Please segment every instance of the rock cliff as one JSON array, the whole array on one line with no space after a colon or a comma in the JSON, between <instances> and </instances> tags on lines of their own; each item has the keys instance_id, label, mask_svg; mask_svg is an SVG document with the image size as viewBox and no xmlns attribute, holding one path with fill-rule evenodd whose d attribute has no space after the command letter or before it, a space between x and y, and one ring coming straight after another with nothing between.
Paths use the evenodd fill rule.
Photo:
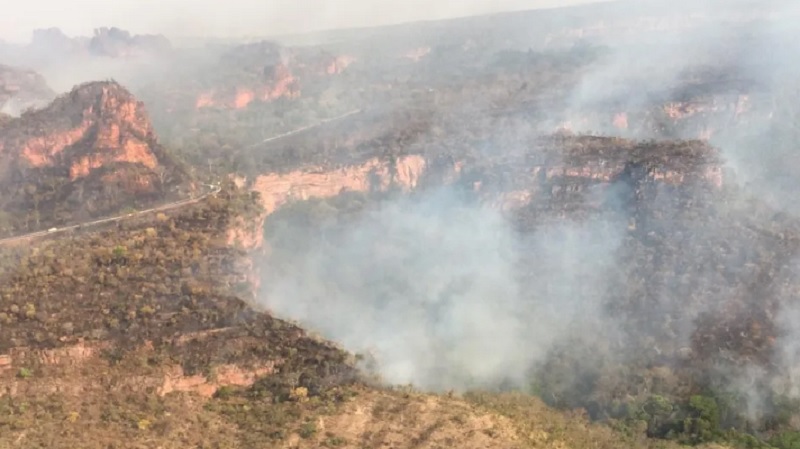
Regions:
<instances>
[{"instance_id":1,"label":"rock cliff","mask_svg":"<svg viewBox=\"0 0 800 449\"><path fill-rule=\"evenodd\" d=\"M14 212L19 218L17 222L5 223L6 229L31 230L107 214L125 207L136 207L145 203L178 195L188 176L158 143L143 105L122 86L114 82L95 82L79 86L69 93L58 98L46 109L24 113L21 117L7 121L0 131L0 154L4 168L0 174L4 210Z\"/></svg>"},{"instance_id":2,"label":"rock cliff","mask_svg":"<svg viewBox=\"0 0 800 449\"><path fill-rule=\"evenodd\" d=\"M333 197L345 192L384 192L392 188L405 192L444 185L458 185L470 191L480 200L501 210L512 211L528 206L536 199L551 196L565 190L582 195L592 186L601 189L621 180L639 183L673 186L692 184L714 189L721 187L724 181L722 163L718 150L700 141L686 142L639 143L619 138L585 136L557 135L537 140L529 152L495 161L452 160L442 163L434 157L416 154L387 158L372 157L362 162L335 167L312 166L284 172L265 173L250 179L240 178L234 179L238 186L258 193L264 211L252 225L241 223L229 231L228 240L249 249L261 248L263 241L262 231L265 218L290 202ZM504 180L513 179L510 184Z\"/></svg>"}]
</instances>

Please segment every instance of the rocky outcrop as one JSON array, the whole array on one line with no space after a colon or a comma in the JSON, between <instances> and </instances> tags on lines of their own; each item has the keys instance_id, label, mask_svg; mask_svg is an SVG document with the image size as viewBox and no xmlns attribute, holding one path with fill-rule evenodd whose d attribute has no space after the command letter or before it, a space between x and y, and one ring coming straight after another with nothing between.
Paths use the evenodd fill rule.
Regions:
<instances>
[{"instance_id":1,"label":"rocky outcrop","mask_svg":"<svg viewBox=\"0 0 800 449\"><path fill-rule=\"evenodd\" d=\"M240 220L228 229L228 243L250 250L261 248L263 241L263 224L267 217L288 202L333 197L347 191L354 192L383 191L393 185L405 191L410 191L416 188L425 172L427 164L425 158L419 155L407 155L390 161L372 158L362 163L333 169L318 167L303 168L284 173L271 173L260 175L250 182L243 178L233 179L238 185L259 193L263 210L261 215L251 222Z\"/></svg>"},{"instance_id":2,"label":"rocky outcrop","mask_svg":"<svg viewBox=\"0 0 800 449\"><path fill-rule=\"evenodd\" d=\"M258 367L247 369L231 364L215 367L212 376L207 377L201 374L191 375L186 375L180 366L174 367L167 372L162 383L157 392L161 396L176 392L191 392L203 397L212 397L221 387L228 386L247 387L253 385L257 379L272 374L275 368L275 363L266 363Z\"/></svg>"},{"instance_id":3,"label":"rocky outcrop","mask_svg":"<svg viewBox=\"0 0 800 449\"><path fill-rule=\"evenodd\" d=\"M215 89L200 93L197 97L195 104L197 109L214 107L228 109L243 109L255 101L264 102L270 102L280 98L297 98L301 94L297 79L285 65L279 64L272 69L272 73L266 79L228 89Z\"/></svg>"},{"instance_id":4,"label":"rocky outcrop","mask_svg":"<svg viewBox=\"0 0 800 449\"><path fill-rule=\"evenodd\" d=\"M338 55L317 49L295 48L283 47L276 43L267 40L235 47L223 54L218 62L207 68L207 74L199 77L197 87L193 87L188 90L184 87L174 89L192 97L195 109L244 109L252 104L273 102L279 99L296 99L302 95L303 86L314 84L344 72L356 61L355 57L346 54Z\"/></svg>"},{"instance_id":5,"label":"rocky outcrop","mask_svg":"<svg viewBox=\"0 0 800 449\"><path fill-rule=\"evenodd\" d=\"M17 209L27 213L35 209L40 223L45 216L54 215L53 209L83 210L90 215L106 214L131 203L165 198L182 194L187 175L159 144L144 106L120 85L114 82L97 82L82 85L57 99L47 108L25 114L6 123L0 130L0 155L7 169L0 174L0 190L4 192L3 204L13 210Z\"/></svg>"},{"instance_id":6,"label":"rocky outcrop","mask_svg":"<svg viewBox=\"0 0 800 449\"><path fill-rule=\"evenodd\" d=\"M29 49L35 52L50 53L54 53L60 56L64 56L72 54L86 53L90 38L80 37L71 38L58 28L47 28L45 29L38 29L34 30Z\"/></svg>"},{"instance_id":7,"label":"rocky outcrop","mask_svg":"<svg viewBox=\"0 0 800 449\"><path fill-rule=\"evenodd\" d=\"M674 99L654 102L613 113L606 111L616 106L602 106L585 110L576 114L567 114L567 118L558 125L557 129L578 133L590 133L599 131L604 134L618 135L643 139L650 138L675 138L709 140L717 135L721 131L735 126L766 122L772 119L775 107L761 96L742 93L730 93L715 95L701 95L688 100Z\"/></svg>"},{"instance_id":8,"label":"rocky outcrop","mask_svg":"<svg viewBox=\"0 0 800 449\"><path fill-rule=\"evenodd\" d=\"M426 160L420 155L410 155L397 158L393 164L393 171L389 162L374 158L360 164L329 170L318 168L301 169L286 173L272 173L258 176L250 188L260 193L265 213L270 214L282 205L293 200L305 200L311 198L323 198L335 196L345 191L367 192L372 189L385 190L393 183L405 190L411 190L415 188L426 167Z\"/></svg>"},{"instance_id":9,"label":"rocky outcrop","mask_svg":"<svg viewBox=\"0 0 800 449\"><path fill-rule=\"evenodd\" d=\"M264 213L253 223L240 223L229 230L228 241L249 249L260 248L264 242L261 232L265 218L288 202L333 197L344 192L384 191L393 186L407 192L417 189L424 181L437 185L469 182L473 192L485 202L503 210L514 210L529 204L536 195L548 186L557 189L572 185L572 190L581 191L587 185L608 185L627 176L631 170L638 172L636 182L676 185L699 182L711 188L720 188L723 184L722 163L716 150L701 142L685 142L646 144L615 138L587 137L546 138L532 153L540 156L539 160L514 160L495 163L488 170L475 162L455 161L437 168L437 173L431 173L432 164L423 155L406 155L391 159L372 158L360 163L335 168L309 167L286 172L266 173L250 181L240 177L234 180L239 186L259 193ZM492 181L504 177L518 180L513 185L499 186Z\"/></svg>"},{"instance_id":10,"label":"rocky outcrop","mask_svg":"<svg viewBox=\"0 0 800 449\"><path fill-rule=\"evenodd\" d=\"M71 180L86 176L93 170L114 162L139 163L153 170L158 165L157 142L143 105L121 86L113 82L83 85L57 100L50 108L39 113L29 114L8 126L8 135L0 141L0 149L9 157L19 156L18 163L35 168L53 167L67 162ZM75 157L65 161L61 156L67 150L79 150ZM70 113L71 117L58 116L61 111ZM35 126L41 121L50 121L43 127ZM72 123L66 123L65 118L70 119Z\"/></svg>"},{"instance_id":11,"label":"rocky outcrop","mask_svg":"<svg viewBox=\"0 0 800 449\"><path fill-rule=\"evenodd\" d=\"M253 384L257 379L272 374L279 363L273 360L246 367L233 364L223 364L216 366L206 375L185 373L181 366L163 366L161 372L148 376L133 376L127 386L134 391L143 392L147 390L155 390L160 397L175 392L183 392L192 393L205 398L211 397L220 388L228 386L247 387ZM67 372L84 370L93 365L102 364L102 351L110 349L111 345L104 343L87 344L82 342L75 345L55 349L37 350L26 348L16 348L8 354L0 354L0 387L13 396L30 393L30 389L22 388L19 369L28 370L34 365L41 370ZM68 381L64 379L49 386L54 391L80 393L83 388L79 385L68 385ZM140 351L145 354L154 352L152 344L146 344ZM12 378L10 374L17 374L17 379Z\"/></svg>"}]
</instances>

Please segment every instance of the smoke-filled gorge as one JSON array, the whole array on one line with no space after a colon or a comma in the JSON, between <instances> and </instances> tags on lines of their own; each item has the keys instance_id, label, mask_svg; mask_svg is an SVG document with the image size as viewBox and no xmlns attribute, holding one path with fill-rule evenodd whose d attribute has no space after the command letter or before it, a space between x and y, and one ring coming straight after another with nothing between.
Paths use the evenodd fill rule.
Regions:
<instances>
[{"instance_id":1,"label":"smoke-filled gorge","mask_svg":"<svg viewBox=\"0 0 800 449\"><path fill-rule=\"evenodd\" d=\"M609 266L619 241L619 229L601 221L542 229L530 235L519 234L498 211L472 202L448 188L418 195L371 200L365 195L347 194L332 200L295 204L269 217L266 230L270 253L262 281L265 304L278 315L296 319L351 349L372 356L387 383L410 384L437 390L495 386L503 382L524 385L529 367L545 358L549 345L587 316L599 304L603 270ZM527 252L538 255L523 266L519 262Z\"/></svg>"},{"instance_id":2,"label":"smoke-filled gorge","mask_svg":"<svg viewBox=\"0 0 800 449\"><path fill-rule=\"evenodd\" d=\"M800 285L782 266L795 257L797 223L720 179L718 155L707 145L666 142L639 146L617 139L559 140L561 152L557 171L537 163L519 172L532 174L524 184L498 185L496 175L512 168L475 169L465 165L452 183L425 183L409 193L399 189L345 192L333 197L291 201L267 217L265 229L266 254L260 266L260 303L276 315L291 319L361 355L361 369L375 372L388 384L411 384L424 390L523 389L560 408L584 408L595 419L625 422L644 421L651 436L705 442L698 429L705 425L696 401L709 400L723 417L712 425L714 433L735 427L766 430L788 416L787 394L797 390L793 328L785 314L795 310L792 294ZM506 189L527 192L528 201L511 208L497 206ZM606 167L607 176L568 168L578 165Z\"/></svg>"}]
</instances>

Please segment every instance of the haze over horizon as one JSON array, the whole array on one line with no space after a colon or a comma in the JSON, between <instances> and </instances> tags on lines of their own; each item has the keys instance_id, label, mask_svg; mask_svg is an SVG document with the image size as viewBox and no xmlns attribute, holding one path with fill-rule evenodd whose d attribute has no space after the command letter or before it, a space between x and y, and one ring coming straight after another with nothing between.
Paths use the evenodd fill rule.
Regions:
<instances>
[{"instance_id":1,"label":"haze over horizon","mask_svg":"<svg viewBox=\"0 0 800 449\"><path fill-rule=\"evenodd\" d=\"M414 21L443 19L518 10L560 7L599 2L609 0L470 0L464 1L438 0L433 5L423 0L358 0L336 3L324 0L275 0L264 2L257 0L228 0L221 9L219 3L184 0L117 0L112 3L105 0L31 0L24 2L12 2L8 13L0 17L0 39L13 42L28 42L34 29L57 27L69 35L90 35L93 29L105 26L115 26L137 33L163 34L172 37L234 37L278 35L395 24Z\"/></svg>"}]
</instances>

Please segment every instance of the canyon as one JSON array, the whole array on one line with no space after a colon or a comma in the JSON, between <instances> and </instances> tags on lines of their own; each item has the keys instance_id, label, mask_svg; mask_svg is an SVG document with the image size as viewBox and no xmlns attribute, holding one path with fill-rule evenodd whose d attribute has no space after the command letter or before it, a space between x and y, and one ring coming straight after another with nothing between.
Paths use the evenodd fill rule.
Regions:
<instances>
[{"instance_id":1,"label":"canyon","mask_svg":"<svg viewBox=\"0 0 800 449\"><path fill-rule=\"evenodd\" d=\"M0 233L37 236L0 247L0 447L322 447L609 448L748 447L792 449L800 412L795 400L797 264L800 223L789 206L763 193L784 182L790 200L796 174L791 32L783 30L785 5L732 2L717 12L695 5L623 2L289 37L212 41L190 48L111 27L74 39L55 29L36 31L32 45L0 47L1 62L31 61L34 71L0 67L0 100L12 114L0 116ZM103 66L88 76L75 61L113 63L127 81L84 81L58 97L46 86L68 84L54 75L62 68L92 79L113 78ZM62 228L108 216L121 219L88 228ZM33 110L18 105L40 94Z\"/></svg>"}]
</instances>

